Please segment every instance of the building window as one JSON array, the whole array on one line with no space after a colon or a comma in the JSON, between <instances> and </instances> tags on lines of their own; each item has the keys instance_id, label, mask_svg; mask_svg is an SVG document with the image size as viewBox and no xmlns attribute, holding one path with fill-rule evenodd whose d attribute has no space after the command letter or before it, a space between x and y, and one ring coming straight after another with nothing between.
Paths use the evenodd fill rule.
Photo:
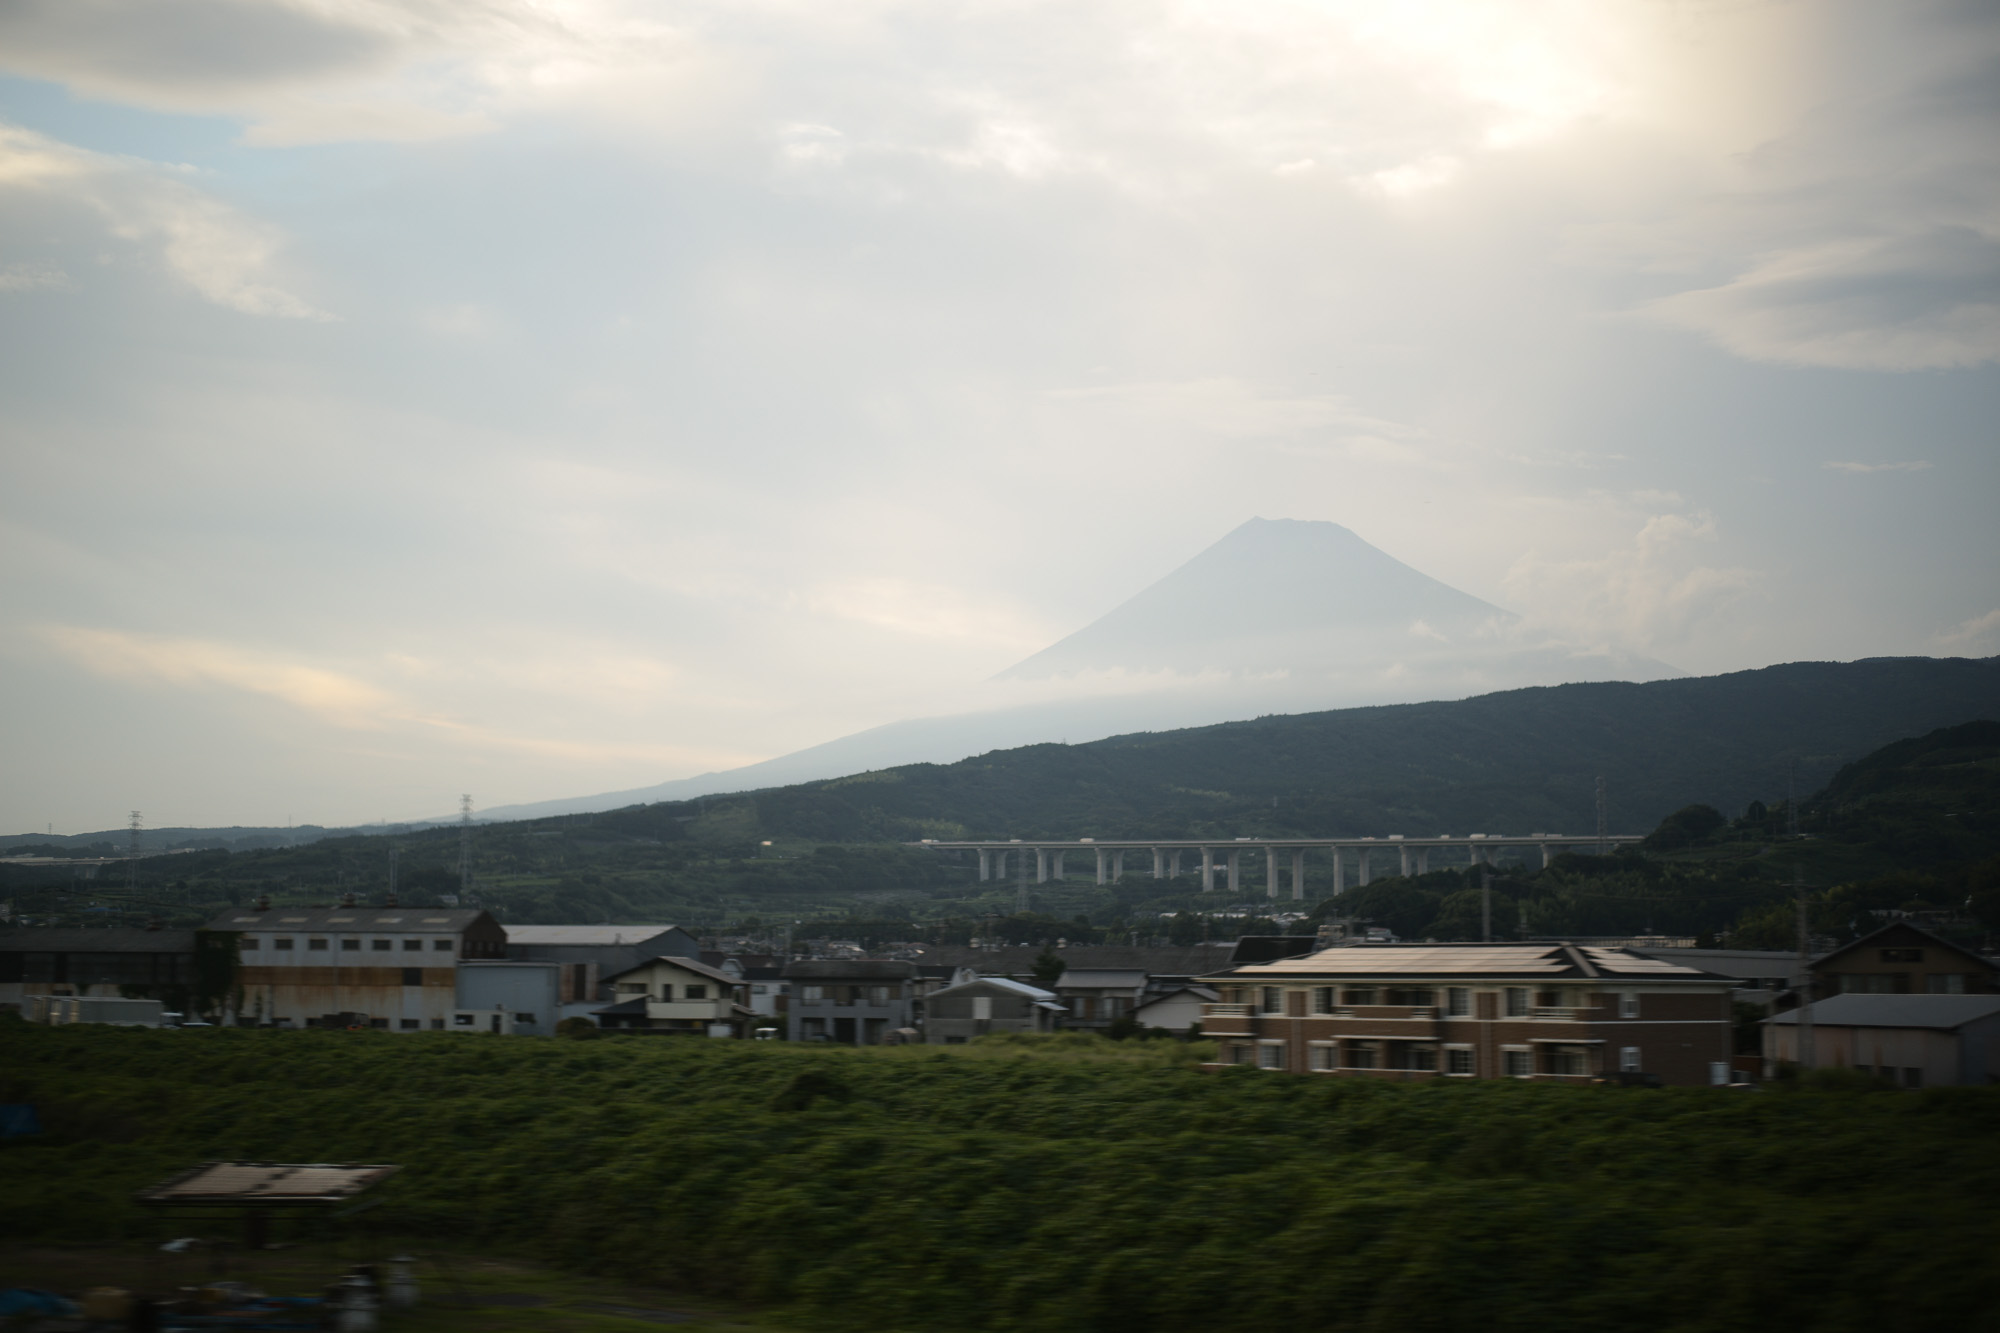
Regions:
<instances>
[{"instance_id":1,"label":"building window","mask_svg":"<svg viewBox=\"0 0 2000 1333\"><path fill-rule=\"evenodd\" d=\"M1363 1005L1372 1005L1376 1003L1376 990L1372 987L1352 987L1344 990L1343 995L1343 1004L1348 1006Z\"/></svg>"},{"instance_id":2,"label":"building window","mask_svg":"<svg viewBox=\"0 0 2000 1333\"><path fill-rule=\"evenodd\" d=\"M805 1040L817 1040L824 1039L826 1035L826 1020L822 1018L807 1018L801 1020L800 1026L801 1038Z\"/></svg>"},{"instance_id":3,"label":"building window","mask_svg":"<svg viewBox=\"0 0 2000 1333\"><path fill-rule=\"evenodd\" d=\"M1640 999L1636 993L1626 992L1619 995L1619 1018L1624 1019L1637 1019L1640 1015Z\"/></svg>"},{"instance_id":4,"label":"building window","mask_svg":"<svg viewBox=\"0 0 2000 1333\"><path fill-rule=\"evenodd\" d=\"M1230 1048L1230 1063L1236 1065L1249 1065L1252 1061L1253 1055L1252 1048L1245 1044L1233 1044Z\"/></svg>"},{"instance_id":5,"label":"building window","mask_svg":"<svg viewBox=\"0 0 2000 1333\"><path fill-rule=\"evenodd\" d=\"M1260 988L1260 1012L1267 1014L1278 1014L1282 1012L1282 988L1268 986Z\"/></svg>"},{"instance_id":6,"label":"building window","mask_svg":"<svg viewBox=\"0 0 2000 1333\"><path fill-rule=\"evenodd\" d=\"M406 951L421 951L425 945L421 939L404 939L402 948Z\"/></svg>"},{"instance_id":7,"label":"building window","mask_svg":"<svg viewBox=\"0 0 2000 1333\"><path fill-rule=\"evenodd\" d=\"M409 1018L399 1020L399 1026L401 1030L418 1030L421 1025L421 1020Z\"/></svg>"},{"instance_id":8,"label":"building window","mask_svg":"<svg viewBox=\"0 0 2000 1333\"><path fill-rule=\"evenodd\" d=\"M293 949L294 941L288 937L275 937L273 943L274 948L281 951L289 951Z\"/></svg>"},{"instance_id":9,"label":"building window","mask_svg":"<svg viewBox=\"0 0 2000 1333\"><path fill-rule=\"evenodd\" d=\"M454 1024L458 1026L473 1026L475 1022L475 1016L471 1014L458 1014L454 1016Z\"/></svg>"},{"instance_id":10,"label":"building window","mask_svg":"<svg viewBox=\"0 0 2000 1333\"><path fill-rule=\"evenodd\" d=\"M823 1002L824 998L824 986L808 984L801 987L800 998L802 1003L815 1004Z\"/></svg>"},{"instance_id":11,"label":"building window","mask_svg":"<svg viewBox=\"0 0 2000 1333\"><path fill-rule=\"evenodd\" d=\"M389 1025L389 1020L386 1017L382 1018L370 1018L368 1024L371 1029L381 1029L386 1030Z\"/></svg>"},{"instance_id":12,"label":"building window","mask_svg":"<svg viewBox=\"0 0 2000 1333\"><path fill-rule=\"evenodd\" d=\"M1447 1073L1456 1076L1470 1076L1475 1073L1474 1052L1469 1049L1449 1049L1447 1053Z\"/></svg>"},{"instance_id":13,"label":"building window","mask_svg":"<svg viewBox=\"0 0 2000 1333\"><path fill-rule=\"evenodd\" d=\"M1313 1013L1318 1014L1331 1014L1335 1007L1335 989L1331 987L1317 987L1312 990L1313 1002Z\"/></svg>"},{"instance_id":14,"label":"building window","mask_svg":"<svg viewBox=\"0 0 2000 1333\"><path fill-rule=\"evenodd\" d=\"M259 943L257 937L244 936L240 938L239 947L239 951L256 951L259 947Z\"/></svg>"},{"instance_id":15,"label":"building window","mask_svg":"<svg viewBox=\"0 0 2000 1333\"><path fill-rule=\"evenodd\" d=\"M1506 1017L1526 1017L1529 1009L1529 992L1527 988L1519 987L1509 987L1504 989Z\"/></svg>"},{"instance_id":16,"label":"building window","mask_svg":"<svg viewBox=\"0 0 2000 1333\"><path fill-rule=\"evenodd\" d=\"M1385 1003L1396 1006L1429 1007L1436 1003L1435 991L1427 988L1392 988L1386 992Z\"/></svg>"},{"instance_id":17,"label":"building window","mask_svg":"<svg viewBox=\"0 0 2000 1333\"><path fill-rule=\"evenodd\" d=\"M1259 1046L1259 1068L1283 1071L1286 1067L1285 1050L1283 1045L1272 1043Z\"/></svg>"},{"instance_id":18,"label":"building window","mask_svg":"<svg viewBox=\"0 0 2000 1333\"><path fill-rule=\"evenodd\" d=\"M536 1016L531 1013L515 1013L514 1017L516 1024L533 1025L536 1023Z\"/></svg>"},{"instance_id":19,"label":"building window","mask_svg":"<svg viewBox=\"0 0 2000 1333\"><path fill-rule=\"evenodd\" d=\"M328 941L324 938L308 938L308 951L326 951L328 948Z\"/></svg>"},{"instance_id":20,"label":"building window","mask_svg":"<svg viewBox=\"0 0 2000 1333\"><path fill-rule=\"evenodd\" d=\"M1891 963L1918 963L1924 960L1924 950L1920 948L1884 948L1879 951L1881 961Z\"/></svg>"},{"instance_id":21,"label":"building window","mask_svg":"<svg viewBox=\"0 0 2000 1333\"><path fill-rule=\"evenodd\" d=\"M1619 1060L1619 1067L1621 1072L1640 1072L1642 1068L1641 1053L1640 1048L1630 1046L1621 1048Z\"/></svg>"},{"instance_id":22,"label":"building window","mask_svg":"<svg viewBox=\"0 0 2000 1333\"><path fill-rule=\"evenodd\" d=\"M868 1002L871 1006L880 1007L886 1006L890 1000L890 988L886 986L871 986L868 993Z\"/></svg>"},{"instance_id":23,"label":"building window","mask_svg":"<svg viewBox=\"0 0 2000 1333\"><path fill-rule=\"evenodd\" d=\"M1408 1069L1420 1072L1435 1072L1437 1068L1437 1053L1435 1048L1427 1046L1414 1046L1408 1050Z\"/></svg>"},{"instance_id":24,"label":"building window","mask_svg":"<svg viewBox=\"0 0 2000 1333\"><path fill-rule=\"evenodd\" d=\"M1573 1049L1559 1048L1551 1052L1549 1063L1551 1073L1568 1076L1580 1076L1588 1073L1588 1056L1582 1051Z\"/></svg>"},{"instance_id":25,"label":"building window","mask_svg":"<svg viewBox=\"0 0 2000 1333\"><path fill-rule=\"evenodd\" d=\"M371 947L373 951L390 951L393 947L393 941L385 939L376 939L371 941Z\"/></svg>"},{"instance_id":26,"label":"building window","mask_svg":"<svg viewBox=\"0 0 2000 1333\"><path fill-rule=\"evenodd\" d=\"M1447 988L1447 1017L1468 1017L1471 1012L1471 993L1469 988L1461 987Z\"/></svg>"},{"instance_id":27,"label":"building window","mask_svg":"<svg viewBox=\"0 0 2000 1333\"><path fill-rule=\"evenodd\" d=\"M705 1000L707 996L707 986L703 984L689 984L684 987L684 998L691 1001Z\"/></svg>"},{"instance_id":28,"label":"building window","mask_svg":"<svg viewBox=\"0 0 2000 1333\"><path fill-rule=\"evenodd\" d=\"M1532 1074L1532 1052L1521 1050L1505 1050L1502 1055L1505 1075L1509 1077L1526 1077Z\"/></svg>"},{"instance_id":29,"label":"building window","mask_svg":"<svg viewBox=\"0 0 2000 1333\"><path fill-rule=\"evenodd\" d=\"M434 951L439 951L448 952L453 950L454 946L452 939L433 939L432 947Z\"/></svg>"},{"instance_id":30,"label":"building window","mask_svg":"<svg viewBox=\"0 0 2000 1333\"><path fill-rule=\"evenodd\" d=\"M1346 1054L1345 1063L1346 1067L1360 1069L1374 1069L1377 1065L1377 1053L1372 1043L1349 1042L1346 1046Z\"/></svg>"},{"instance_id":31,"label":"building window","mask_svg":"<svg viewBox=\"0 0 2000 1333\"><path fill-rule=\"evenodd\" d=\"M421 986L423 982L422 968L402 968L402 985L407 987L414 986Z\"/></svg>"},{"instance_id":32,"label":"building window","mask_svg":"<svg viewBox=\"0 0 2000 1333\"><path fill-rule=\"evenodd\" d=\"M751 990L753 995L765 995L768 991L767 985L763 984L753 984Z\"/></svg>"},{"instance_id":33,"label":"building window","mask_svg":"<svg viewBox=\"0 0 2000 1333\"><path fill-rule=\"evenodd\" d=\"M1934 973L1926 977L1926 992L1933 994L1963 994L1966 990L1966 976L1962 974L1948 974Z\"/></svg>"},{"instance_id":34,"label":"building window","mask_svg":"<svg viewBox=\"0 0 2000 1333\"><path fill-rule=\"evenodd\" d=\"M1313 1070L1324 1071L1335 1070L1338 1066L1338 1047L1322 1045L1310 1048L1310 1066Z\"/></svg>"},{"instance_id":35,"label":"building window","mask_svg":"<svg viewBox=\"0 0 2000 1333\"><path fill-rule=\"evenodd\" d=\"M355 951L359 950L360 944L360 940L353 938L343 938L340 942L340 946L343 951Z\"/></svg>"}]
</instances>

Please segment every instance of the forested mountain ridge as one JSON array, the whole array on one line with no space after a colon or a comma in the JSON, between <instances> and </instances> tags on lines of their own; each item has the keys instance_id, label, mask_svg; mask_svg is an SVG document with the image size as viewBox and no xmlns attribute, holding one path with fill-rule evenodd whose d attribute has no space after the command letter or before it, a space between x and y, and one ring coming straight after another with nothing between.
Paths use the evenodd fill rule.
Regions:
<instances>
[{"instance_id":1,"label":"forested mountain ridge","mask_svg":"<svg viewBox=\"0 0 2000 1333\"><path fill-rule=\"evenodd\" d=\"M1384 836L1389 834L1587 832L1594 828L1594 779L1606 776L1614 831L1650 830L1666 813L1695 802L1737 812L1750 802L1812 791L1842 764L1896 740L1973 719L2000 719L2000 659L1909 659L1785 665L1712 677L1529 688L1456 701L1340 710L996 752L948 765L914 765L704 802L699 811L711 820L734 804L747 832L831 842L963 837Z\"/></svg>"}]
</instances>

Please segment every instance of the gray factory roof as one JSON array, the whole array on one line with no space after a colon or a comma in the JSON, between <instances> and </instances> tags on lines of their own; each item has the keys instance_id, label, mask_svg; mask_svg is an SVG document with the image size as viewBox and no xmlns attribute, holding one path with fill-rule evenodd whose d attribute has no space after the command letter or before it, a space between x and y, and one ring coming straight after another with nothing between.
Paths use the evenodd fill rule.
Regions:
<instances>
[{"instance_id":1,"label":"gray factory roof","mask_svg":"<svg viewBox=\"0 0 2000 1333\"><path fill-rule=\"evenodd\" d=\"M1144 986L1149 974L1142 969L1067 968L1056 984L1061 989L1126 988Z\"/></svg>"},{"instance_id":2,"label":"gray factory roof","mask_svg":"<svg viewBox=\"0 0 2000 1333\"><path fill-rule=\"evenodd\" d=\"M1641 981L1725 981L1705 971L1644 956L1625 949L1563 945L1478 943L1425 945L1359 945L1328 948L1303 957L1278 960L1209 974L1236 980L1332 978L1392 978L1479 977L1545 980L1590 978Z\"/></svg>"},{"instance_id":3,"label":"gray factory roof","mask_svg":"<svg viewBox=\"0 0 2000 1333\"><path fill-rule=\"evenodd\" d=\"M547 946L607 946L643 944L681 928L674 925L508 925L506 929L509 944Z\"/></svg>"},{"instance_id":4,"label":"gray factory roof","mask_svg":"<svg viewBox=\"0 0 2000 1333\"><path fill-rule=\"evenodd\" d=\"M906 980L916 975L914 963L894 960L855 959L793 962L785 967L783 974L787 979L839 981Z\"/></svg>"},{"instance_id":5,"label":"gray factory roof","mask_svg":"<svg viewBox=\"0 0 2000 1333\"><path fill-rule=\"evenodd\" d=\"M223 912L206 925L209 930L245 932L256 930L339 930L364 931L390 928L403 933L459 933L488 915L483 910L463 908L346 906L331 908L273 908L261 911L254 908L236 908Z\"/></svg>"},{"instance_id":6,"label":"gray factory roof","mask_svg":"<svg viewBox=\"0 0 2000 1333\"><path fill-rule=\"evenodd\" d=\"M1905 995L1856 993L1823 998L1811 1006L1814 1024L1823 1026L1910 1028L1950 1030L2000 1012L2000 995ZM1775 1024L1797 1024L1800 1011L1791 1010L1764 1021Z\"/></svg>"}]
</instances>

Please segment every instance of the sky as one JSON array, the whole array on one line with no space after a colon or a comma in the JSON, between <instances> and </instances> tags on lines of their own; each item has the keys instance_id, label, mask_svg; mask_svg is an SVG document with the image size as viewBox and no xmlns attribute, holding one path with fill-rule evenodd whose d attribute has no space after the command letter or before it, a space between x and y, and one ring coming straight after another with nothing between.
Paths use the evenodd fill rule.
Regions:
<instances>
[{"instance_id":1,"label":"sky","mask_svg":"<svg viewBox=\"0 0 2000 1333\"><path fill-rule=\"evenodd\" d=\"M961 706L970 688L1125 600L1251 517L1332 520L1433 577L1577 639L1615 643L1701 675L1792 660L1999 653L2000 18L1989 3L1717 0L1234 0L1219 4L1082 0L12 0L0 5L0 775L0 832L237 824L403 819L634 786L764 759L877 724Z\"/></svg>"}]
</instances>

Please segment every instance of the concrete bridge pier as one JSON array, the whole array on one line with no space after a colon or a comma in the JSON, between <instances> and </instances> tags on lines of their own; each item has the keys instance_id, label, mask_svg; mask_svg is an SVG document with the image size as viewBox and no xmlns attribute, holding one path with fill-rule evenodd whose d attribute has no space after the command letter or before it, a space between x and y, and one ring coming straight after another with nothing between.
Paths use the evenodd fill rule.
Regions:
<instances>
[{"instance_id":1,"label":"concrete bridge pier","mask_svg":"<svg viewBox=\"0 0 2000 1333\"><path fill-rule=\"evenodd\" d=\"M1047 849L1035 848L1036 884L1042 884L1047 882L1049 875L1049 854Z\"/></svg>"},{"instance_id":2,"label":"concrete bridge pier","mask_svg":"<svg viewBox=\"0 0 2000 1333\"><path fill-rule=\"evenodd\" d=\"M1159 880L1165 878L1165 858L1160 848L1155 847L1151 849L1152 863L1152 879Z\"/></svg>"},{"instance_id":3,"label":"concrete bridge pier","mask_svg":"<svg viewBox=\"0 0 2000 1333\"><path fill-rule=\"evenodd\" d=\"M978 854L978 881L983 882L990 881L993 877L993 852L989 849L979 849Z\"/></svg>"},{"instance_id":4,"label":"concrete bridge pier","mask_svg":"<svg viewBox=\"0 0 2000 1333\"><path fill-rule=\"evenodd\" d=\"M1096 849L1096 884L1103 887L1107 882L1109 853L1104 849Z\"/></svg>"},{"instance_id":5,"label":"concrete bridge pier","mask_svg":"<svg viewBox=\"0 0 2000 1333\"><path fill-rule=\"evenodd\" d=\"M1418 875L1428 874L1429 847L1419 847L1416 852L1416 869Z\"/></svg>"},{"instance_id":6,"label":"concrete bridge pier","mask_svg":"<svg viewBox=\"0 0 2000 1333\"><path fill-rule=\"evenodd\" d=\"M1112 882L1121 882L1125 873L1124 865L1125 854L1123 849L1115 850L1112 856Z\"/></svg>"},{"instance_id":7,"label":"concrete bridge pier","mask_svg":"<svg viewBox=\"0 0 2000 1333\"><path fill-rule=\"evenodd\" d=\"M1229 891L1232 895L1240 894L1240 867L1239 863L1240 853L1237 849L1231 849L1227 854L1226 860L1227 870L1227 879Z\"/></svg>"},{"instance_id":8,"label":"concrete bridge pier","mask_svg":"<svg viewBox=\"0 0 2000 1333\"><path fill-rule=\"evenodd\" d=\"M1263 849L1265 857L1267 898L1278 899L1281 873L1276 849L1267 845Z\"/></svg>"},{"instance_id":9,"label":"concrete bridge pier","mask_svg":"<svg viewBox=\"0 0 2000 1333\"><path fill-rule=\"evenodd\" d=\"M1062 850L1056 850L1052 857L1052 877L1060 882L1065 876L1065 864L1064 860L1065 854Z\"/></svg>"},{"instance_id":10,"label":"concrete bridge pier","mask_svg":"<svg viewBox=\"0 0 2000 1333\"><path fill-rule=\"evenodd\" d=\"M1170 853L1170 876L1177 879L1182 876L1182 851L1174 848Z\"/></svg>"},{"instance_id":11,"label":"concrete bridge pier","mask_svg":"<svg viewBox=\"0 0 2000 1333\"><path fill-rule=\"evenodd\" d=\"M1545 841L1540 844L1541 860L1541 869L1549 869L1556 854L1554 845L1550 842Z\"/></svg>"},{"instance_id":12,"label":"concrete bridge pier","mask_svg":"<svg viewBox=\"0 0 2000 1333\"><path fill-rule=\"evenodd\" d=\"M1293 848L1291 879L1292 898L1296 901L1303 901L1305 897L1305 848Z\"/></svg>"},{"instance_id":13,"label":"concrete bridge pier","mask_svg":"<svg viewBox=\"0 0 2000 1333\"><path fill-rule=\"evenodd\" d=\"M1358 870L1357 877L1357 887L1366 887L1370 882L1370 853L1372 849L1365 847L1357 849Z\"/></svg>"},{"instance_id":14,"label":"concrete bridge pier","mask_svg":"<svg viewBox=\"0 0 2000 1333\"><path fill-rule=\"evenodd\" d=\"M1205 846L1200 849L1201 860L1200 881L1201 891L1205 893L1213 890L1214 859L1212 849Z\"/></svg>"},{"instance_id":15,"label":"concrete bridge pier","mask_svg":"<svg viewBox=\"0 0 2000 1333\"><path fill-rule=\"evenodd\" d=\"M1400 844L1398 848L1399 856L1399 874L1406 878L1410 876L1412 865L1412 849L1405 844Z\"/></svg>"},{"instance_id":16,"label":"concrete bridge pier","mask_svg":"<svg viewBox=\"0 0 2000 1333\"><path fill-rule=\"evenodd\" d=\"M1343 849L1336 846L1330 848L1332 863L1332 893L1336 896L1343 892L1345 885L1345 859Z\"/></svg>"}]
</instances>

